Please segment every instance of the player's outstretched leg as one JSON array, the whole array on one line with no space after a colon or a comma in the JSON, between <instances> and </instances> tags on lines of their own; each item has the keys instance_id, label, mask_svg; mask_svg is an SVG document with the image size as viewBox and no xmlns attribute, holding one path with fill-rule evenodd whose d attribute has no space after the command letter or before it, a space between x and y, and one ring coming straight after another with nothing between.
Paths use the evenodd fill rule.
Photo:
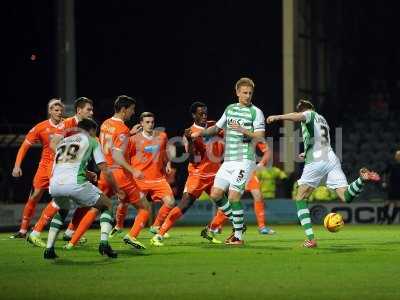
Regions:
<instances>
[{"instance_id":1,"label":"player's outstretched leg","mask_svg":"<svg viewBox=\"0 0 400 300\"><path fill-rule=\"evenodd\" d=\"M150 232L154 234L158 234L160 226L163 224L168 215L175 205L175 200L172 196L167 196L162 199L164 203L159 210L155 220L151 227L150 228Z\"/></svg>"},{"instance_id":2,"label":"player's outstretched leg","mask_svg":"<svg viewBox=\"0 0 400 300\"><path fill-rule=\"evenodd\" d=\"M337 189L338 195L344 202L349 203L353 201L362 191L362 189L367 182L376 182L380 181L380 177L378 173L371 171L364 167L360 169L359 174L361 176L354 181L348 185L343 194L341 190L342 189Z\"/></svg>"},{"instance_id":3,"label":"player's outstretched leg","mask_svg":"<svg viewBox=\"0 0 400 300\"><path fill-rule=\"evenodd\" d=\"M215 238L215 232L218 227L223 223L225 219L229 219L233 223L232 205L231 204L226 197L224 192L221 189L213 187L211 194L215 198L212 198L216 204L218 208L217 216L213 219L210 226L206 226L201 232L200 235L211 242L217 244L222 242ZM214 200L219 198L220 196L220 200ZM231 235L228 239L233 237Z\"/></svg>"},{"instance_id":4,"label":"player's outstretched leg","mask_svg":"<svg viewBox=\"0 0 400 300\"><path fill-rule=\"evenodd\" d=\"M146 248L138 239L137 241L137 237L142 229L145 225L146 224L150 214L149 209L148 207L140 207L142 208L137 208L137 215L131 229L129 233L124 236L123 241L127 244L137 249L146 249Z\"/></svg>"},{"instance_id":5,"label":"player's outstretched leg","mask_svg":"<svg viewBox=\"0 0 400 300\"><path fill-rule=\"evenodd\" d=\"M162 241L167 233L170 229L175 223L183 214L182 209L176 205L169 213L167 217L161 226L157 234L156 234L152 237L150 241L151 245L159 247L164 245Z\"/></svg>"},{"instance_id":6,"label":"player's outstretched leg","mask_svg":"<svg viewBox=\"0 0 400 300\"><path fill-rule=\"evenodd\" d=\"M210 224L211 225L206 225L206 227L201 231L200 235L212 243L217 244L221 244L222 242L216 238L216 234L220 231L224 223L229 218L219 209L218 209L216 214Z\"/></svg>"},{"instance_id":7,"label":"player's outstretched leg","mask_svg":"<svg viewBox=\"0 0 400 300\"><path fill-rule=\"evenodd\" d=\"M183 216L188 209L192 206L196 199L195 196L185 192L183 195L181 200L176 207L173 208L169 213L167 217L160 227L158 234L154 235L150 242L154 246L161 246L165 245L162 242L165 236L175 223L177 221Z\"/></svg>"},{"instance_id":8,"label":"player's outstretched leg","mask_svg":"<svg viewBox=\"0 0 400 300\"><path fill-rule=\"evenodd\" d=\"M57 204L56 204L54 200L53 200L48 203L48 204L43 210L41 215L39 219L36 223L31 233L30 233L27 238L29 242L30 240L34 239L40 239L40 235L43 230L56 214L59 210L59 208Z\"/></svg>"},{"instance_id":9,"label":"player's outstretched leg","mask_svg":"<svg viewBox=\"0 0 400 300\"><path fill-rule=\"evenodd\" d=\"M82 219L71 238L71 240L63 247L68 250L72 249L75 245L77 245L79 241L83 235L90 227L96 218L99 212L98 209L92 208L85 215Z\"/></svg>"}]
</instances>

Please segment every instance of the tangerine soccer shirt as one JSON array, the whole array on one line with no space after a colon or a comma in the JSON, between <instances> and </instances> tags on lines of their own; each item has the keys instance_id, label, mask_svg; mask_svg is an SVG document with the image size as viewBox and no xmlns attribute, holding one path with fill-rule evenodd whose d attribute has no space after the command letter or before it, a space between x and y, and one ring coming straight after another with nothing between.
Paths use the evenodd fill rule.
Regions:
<instances>
[{"instance_id":1,"label":"tangerine soccer shirt","mask_svg":"<svg viewBox=\"0 0 400 300\"><path fill-rule=\"evenodd\" d=\"M166 132L154 131L153 136L149 136L142 132L135 135L130 138L129 147L129 155L131 159L131 165L142 172L144 176L144 180L156 180L165 177L165 170L164 166L167 161L167 156L166 149L168 140Z\"/></svg>"},{"instance_id":2,"label":"tangerine soccer shirt","mask_svg":"<svg viewBox=\"0 0 400 300\"><path fill-rule=\"evenodd\" d=\"M103 122L100 128L100 142L106 161L108 167L112 166L115 168L123 168L115 163L112 156L112 150L117 150L122 151L125 158L128 162L127 149L128 149L129 135L129 128L125 124L123 120L113 117L108 119Z\"/></svg>"},{"instance_id":3,"label":"tangerine soccer shirt","mask_svg":"<svg viewBox=\"0 0 400 300\"><path fill-rule=\"evenodd\" d=\"M39 165L48 166L52 166L54 159L55 153L50 147L50 142L54 135L61 135L65 126L62 122L56 126L50 119L39 123L31 129L25 138L26 142L32 145L38 143L42 144L42 150L41 157Z\"/></svg>"},{"instance_id":4,"label":"tangerine soccer shirt","mask_svg":"<svg viewBox=\"0 0 400 300\"><path fill-rule=\"evenodd\" d=\"M203 177L210 177L215 175L221 165L221 161L223 157L224 149L223 141L219 135L214 137L199 137L193 140L194 154L194 162L189 162L188 169L189 175L197 175ZM191 126L192 133L204 130L204 128L195 124Z\"/></svg>"}]
</instances>

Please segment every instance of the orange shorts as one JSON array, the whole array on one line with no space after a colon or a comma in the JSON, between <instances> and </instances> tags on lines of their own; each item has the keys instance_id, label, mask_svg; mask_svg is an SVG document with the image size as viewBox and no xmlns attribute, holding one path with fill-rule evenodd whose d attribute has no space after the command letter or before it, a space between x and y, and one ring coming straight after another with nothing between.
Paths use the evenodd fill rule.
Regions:
<instances>
[{"instance_id":1,"label":"orange shorts","mask_svg":"<svg viewBox=\"0 0 400 300\"><path fill-rule=\"evenodd\" d=\"M135 183L135 182L130 174L126 172L122 169L116 169L112 171L117 186L121 189L126 193L126 198L120 201L125 202L129 202L133 204L137 203L141 198L140 191ZM115 194L112 188L107 182L103 173L101 173L100 178L98 182L98 187L103 193L109 197L111 197Z\"/></svg>"},{"instance_id":2,"label":"orange shorts","mask_svg":"<svg viewBox=\"0 0 400 300\"><path fill-rule=\"evenodd\" d=\"M34 189L48 189L49 187L49 181L51 173L52 167L52 166L43 165L39 164L39 166L33 180L33 185Z\"/></svg>"},{"instance_id":3,"label":"orange shorts","mask_svg":"<svg viewBox=\"0 0 400 300\"><path fill-rule=\"evenodd\" d=\"M164 177L163 179L155 180L141 180L135 179L135 181L140 190L143 194L149 194L154 201L159 201L163 198L167 196L173 197L173 192L170 186Z\"/></svg>"},{"instance_id":4,"label":"orange shorts","mask_svg":"<svg viewBox=\"0 0 400 300\"><path fill-rule=\"evenodd\" d=\"M251 178L248 182L245 189L246 191L259 190L261 189L259 180L255 174L253 174Z\"/></svg>"},{"instance_id":5,"label":"orange shorts","mask_svg":"<svg viewBox=\"0 0 400 300\"><path fill-rule=\"evenodd\" d=\"M197 198L199 198L203 191L204 191L209 194L213 185L215 176L207 177L201 177L197 175L189 175L186 182L184 190L184 194L186 192L192 195Z\"/></svg>"}]
</instances>

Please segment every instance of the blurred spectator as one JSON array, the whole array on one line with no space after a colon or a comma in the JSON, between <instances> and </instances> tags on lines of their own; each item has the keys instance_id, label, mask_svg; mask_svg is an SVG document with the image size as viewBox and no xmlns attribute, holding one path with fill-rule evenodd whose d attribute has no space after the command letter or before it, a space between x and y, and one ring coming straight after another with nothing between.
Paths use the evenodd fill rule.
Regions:
<instances>
[{"instance_id":1,"label":"blurred spectator","mask_svg":"<svg viewBox=\"0 0 400 300\"><path fill-rule=\"evenodd\" d=\"M271 199L276 198L277 182L277 181L281 180L285 180L288 177L286 173L280 169L276 167L272 167L270 168L261 168L261 169L257 171L257 176L260 181L261 189L262 194L265 199Z\"/></svg>"},{"instance_id":2,"label":"blurred spectator","mask_svg":"<svg viewBox=\"0 0 400 300\"><path fill-rule=\"evenodd\" d=\"M396 215L394 210L398 209L400 198L400 150L397 150L394 156L394 160L391 161L386 170L384 174L383 186L388 192L388 200L385 201L383 209L383 214L380 219L380 223L385 223L392 224Z\"/></svg>"},{"instance_id":3,"label":"blurred spectator","mask_svg":"<svg viewBox=\"0 0 400 300\"><path fill-rule=\"evenodd\" d=\"M380 92L376 94L372 94L371 97L369 104L370 112L377 114L381 117L386 117L388 113L388 104L387 100L389 97L389 95Z\"/></svg>"}]
</instances>

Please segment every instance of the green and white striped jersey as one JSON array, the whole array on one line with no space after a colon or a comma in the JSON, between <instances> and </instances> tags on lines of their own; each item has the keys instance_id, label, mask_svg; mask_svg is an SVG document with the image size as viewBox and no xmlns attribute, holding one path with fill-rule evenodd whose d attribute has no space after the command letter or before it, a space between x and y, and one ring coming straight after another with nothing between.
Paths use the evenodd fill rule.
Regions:
<instances>
[{"instance_id":1,"label":"green and white striped jersey","mask_svg":"<svg viewBox=\"0 0 400 300\"><path fill-rule=\"evenodd\" d=\"M303 140L304 144L305 163L309 163L318 160L322 159L328 152L332 150L330 143L329 126L327 122L323 116L319 114L314 111L309 110L302 113L305 116L306 120L301 122Z\"/></svg>"},{"instance_id":2,"label":"green and white striped jersey","mask_svg":"<svg viewBox=\"0 0 400 300\"><path fill-rule=\"evenodd\" d=\"M239 103L229 105L225 110L224 113L216 125L218 127L225 130L225 148L224 161L241 161L245 159L255 161L255 146L250 139L239 132L232 129L231 124L238 124L242 127L252 132L261 131L265 131L265 123L264 116L261 110L254 105L244 106Z\"/></svg>"},{"instance_id":3,"label":"green and white striped jersey","mask_svg":"<svg viewBox=\"0 0 400 300\"><path fill-rule=\"evenodd\" d=\"M83 133L77 133L61 140L61 141L57 146L55 159L53 169L52 180L55 180L59 184L81 184L87 181L86 174L86 168L89 161L93 156L96 163L106 162L98 141L95 138Z\"/></svg>"}]
</instances>

